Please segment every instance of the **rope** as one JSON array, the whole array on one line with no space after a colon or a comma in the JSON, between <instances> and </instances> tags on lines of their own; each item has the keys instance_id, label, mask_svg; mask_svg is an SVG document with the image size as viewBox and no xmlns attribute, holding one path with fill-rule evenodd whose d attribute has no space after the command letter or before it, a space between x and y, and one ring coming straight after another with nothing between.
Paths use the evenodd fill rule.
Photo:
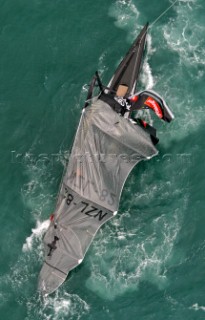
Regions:
<instances>
[{"instance_id":1,"label":"rope","mask_svg":"<svg viewBox=\"0 0 205 320\"><path fill-rule=\"evenodd\" d=\"M155 22L152 22L148 28L148 29L152 28L153 25L163 16L176 4L179 0L175 0L167 9L164 9L166 10L162 12L154 21Z\"/></svg>"}]
</instances>

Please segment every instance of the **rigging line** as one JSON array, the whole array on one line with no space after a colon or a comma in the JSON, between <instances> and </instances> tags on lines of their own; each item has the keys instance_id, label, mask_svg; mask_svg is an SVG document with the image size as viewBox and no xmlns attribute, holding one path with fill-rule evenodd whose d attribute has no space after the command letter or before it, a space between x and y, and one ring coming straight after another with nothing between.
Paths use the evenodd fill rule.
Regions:
<instances>
[{"instance_id":1,"label":"rigging line","mask_svg":"<svg viewBox=\"0 0 205 320\"><path fill-rule=\"evenodd\" d=\"M152 28L153 25L163 16L178 2L181 0L176 0L166 9L164 9L166 10L162 12L154 21L155 22L152 22L148 28L148 29Z\"/></svg>"}]
</instances>

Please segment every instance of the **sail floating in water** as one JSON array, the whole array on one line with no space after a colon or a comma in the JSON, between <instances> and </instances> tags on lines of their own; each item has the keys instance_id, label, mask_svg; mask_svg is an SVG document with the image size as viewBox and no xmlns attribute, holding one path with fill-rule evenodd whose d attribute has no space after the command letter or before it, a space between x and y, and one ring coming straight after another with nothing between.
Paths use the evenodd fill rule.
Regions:
<instances>
[{"instance_id":1,"label":"sail floating in water","mask_svg":"<svg viewBox=\"0 0 205 320\"><path fill-rule=\"evenodd\" d=\"M148 25L145 26L118 67L107 87L103 86L97 72L91 83L85 105L83 109L66 172L61 185L56 208L51 220L49 228L44 238L45 258L39 277L39 290L44 294L49 294L56 290L65 280L69 272L81 263L98 229L107 221L117 214L122 189L127 177L132 169L139 161L149 159L159 153L154 145L158 142L155 129L140 119L132 120L132 112L137 110L150 108L163 120L170 122L174 116L164 102L156 93L147 91L136 95L134 93L142 62ZM101 93L96 97L92 99L92 92L97 82Z\"/></svg>"}]
</instances>

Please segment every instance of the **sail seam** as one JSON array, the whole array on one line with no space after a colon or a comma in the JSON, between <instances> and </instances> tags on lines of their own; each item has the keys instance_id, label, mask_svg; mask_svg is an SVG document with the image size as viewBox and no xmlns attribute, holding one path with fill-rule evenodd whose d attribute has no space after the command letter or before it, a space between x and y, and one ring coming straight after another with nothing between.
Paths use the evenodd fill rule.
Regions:
<instances>
[{"instance_id":1,"label":"sail seam","mask_svg":"<svg viewBox=\"0 0 205 320\"><path fill-rule=\"evenodd\" d=\"M50 267L62 273L67 276L67 273L66 273L61 270L50 264L45 260L44 262Z\"/></svg>"}]
</instances>

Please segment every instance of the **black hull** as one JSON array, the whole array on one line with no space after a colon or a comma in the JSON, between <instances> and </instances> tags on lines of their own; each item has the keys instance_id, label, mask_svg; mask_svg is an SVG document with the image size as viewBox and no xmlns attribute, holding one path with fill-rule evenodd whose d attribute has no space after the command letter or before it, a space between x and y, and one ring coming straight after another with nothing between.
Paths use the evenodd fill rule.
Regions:
<instances>
[{"instance_id":1,"label":"black hull","mask_svg":"<svg viewBox=\"0 0 205 320\"><path fill-rule=\"evenodd\" d=\"M148 22L143 28L131 47L123 59L114 73L113 77L110 82L108 86L110 89L110 93L111 91L114 95L114 92L118 93L117 92L120 85L125 86L128 88L126 93L123 97L128 97L132 94L133 94L135 89L136 83L138 79L140 71L145 46L148 27Z\"/></svg>"}]
</instances>

